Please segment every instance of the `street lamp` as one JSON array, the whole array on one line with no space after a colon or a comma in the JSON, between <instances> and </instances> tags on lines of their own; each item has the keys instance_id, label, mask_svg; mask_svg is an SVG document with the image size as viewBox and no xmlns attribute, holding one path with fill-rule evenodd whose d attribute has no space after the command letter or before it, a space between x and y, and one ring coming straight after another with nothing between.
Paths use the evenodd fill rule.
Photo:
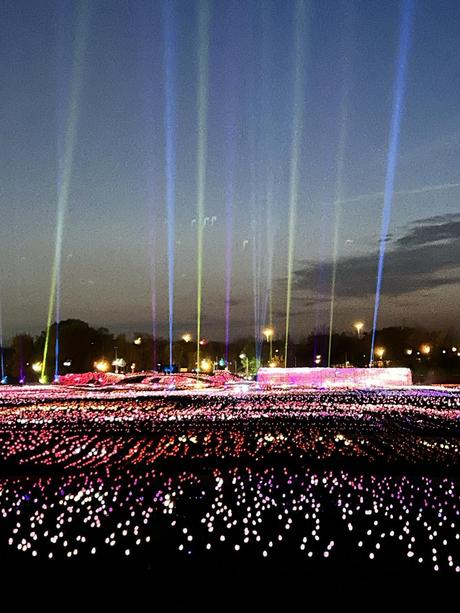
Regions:
<instances>
[{"instance_id":1,"label":"street lamp","mask_svg":"<svg viewBox=\"0 0 460 613\"><path fill-rule=\"evenodd\" d=\"M267 328L263 330L263 333L269 343L269 357L270 363L272 360L272 340L274 332L275 331L271 328Z\"/></svg>"},{"instance_id":2,"label":"street lamp","mask_svg":"<svg viewBox=\"0 0 460 613\"><path fill-rule=\"evenodd\" d=\"M360 321L357 322L353 324L357 331L358 339L362 338L361 337L361 333L364 327L364 323Z\"/></svg>"},{"instance_id":3,"label":"street lamp","mask_svg":"<svg viewBox=\"0 0 460 613\"><path fill-rule=\"evenodd\" d=\"M116 358L112 363L113 366L115 366L115 373L118 374L119 372L119 368L124 369L126 365L126 361L122 358Z\"/></svg>"},{"instance_id":4,"label":"street lamp","mask_svg":"<svg viewBox=\"0 0 460 613\"><path fill-rule=\"evenodd\" d=\"M425 355L429 355L431 351L431 346L428 344L423 344L420 349L423 354Z\"/></svg>"},{"instance_id":5,"label":"street lamp","mask_svg":"<svg viewBox=\"0 0 460 613\"><path fill-rule=\"evenodd\" d=\"M201 360L200 366L202 371L206 373L211 371L212 369L212 363L209 359L205 358Z\"/></svg>"},{"instance_id":6,"label":"street lamp","mask_svg":"<svg viewBox=\"0 0 460 613\"><path fill-rule=\"evenodd\" d=\"M104 359L100 359L94 363L94 367L100 372L106 372L110 369L110 365L108 361Z\"/></svg>"},{"instance_id":7,"label":"street lamp","mask_svg":"<svg viewBox=\"0 0 460 613\"><path fill-rule=\"evenodd\" d=\"M142 341L142 337L138 337L134 339L134 344L137 345L141 345Z\"/></svg>"},{"instance_id":8,"label":"street lamp","mask_svg":"<svg viewBox=\"0 0 460 613\"><path fill-rule=\"evenodd\" d=\"M39 373L41 371L42 367L42 362L37 361L32 364L32 369L35 373Z\"/></svg>"},{"instance_id":9,"label":"street lamp","mask_svg":"<svg viewBox=\"0 0 460 613\"><path fill-rule=\"evenodd\" d=\"M186 333L182 335L182 340L187 343L191 341L192 339L192 335L190 333Z\"/></svg>"},{"instance_id":10,"label":"street lamp","mask_svg":"<svg viewBox=\"0 0 460 613\"><path fill-rule=\"evenodd\" d=\"M375 349L375 353L380 360L382 360L383 356L385 352L385 348L383 347L376 347Z\"/></svg>"}]
</instances>

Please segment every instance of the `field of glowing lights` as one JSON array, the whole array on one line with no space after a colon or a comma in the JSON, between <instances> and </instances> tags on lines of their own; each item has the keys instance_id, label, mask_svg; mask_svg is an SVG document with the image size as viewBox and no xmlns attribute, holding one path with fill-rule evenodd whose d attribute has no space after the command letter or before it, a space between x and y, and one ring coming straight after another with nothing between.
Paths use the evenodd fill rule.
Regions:
<instances>
[{"instance_id":1,"label":"field of glowing lights","mask_svg":"<svg viewBox=\"0 0 460 613\"><path fill-rule=\"evenodd\" d=\"M2 569L31 571L147 573L165 565L184 569L231 565L260 564L286 565L286 560L307 572L370 572L369 567L444 578L447 582L460 575L460 504L459 500L460 394L457 390L423 389L357 391L225 390L164 393L130 387L97 390L60 387L6 388L0 401L0 544Z\"/></svg>"}]
</instances>

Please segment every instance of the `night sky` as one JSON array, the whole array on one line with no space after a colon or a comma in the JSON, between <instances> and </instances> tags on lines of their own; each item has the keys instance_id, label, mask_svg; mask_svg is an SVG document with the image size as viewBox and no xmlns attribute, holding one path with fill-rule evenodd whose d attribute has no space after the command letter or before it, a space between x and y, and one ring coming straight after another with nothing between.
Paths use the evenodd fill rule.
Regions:
<instances>
[{"instance_id":1,"label":"night sky","mask_svg":"<svg viewBox=\"0 0 460 613\"><path fill-rule=\"evenodd\" d=\"M350 331L357 318L372 326L385 183L402 19L407 1L306 1L301 22L298 1L215 0L210 2L133 0L57 1L3 0L0 10L1 129L0 252L3 333L7 338L20 331L40 332L46 326L56 240L58 202L63 210L61 265L57 284L61 318L75 317L125 333L152 330L152 286L158 333L168 335L168 176L175 206L174 335L195 331L197 283L197 206L200 112L205 146L202 336L225 338L226 302L230 296L230 338L250 333L268 323L271 293L274 326L279 336L284 335L289 241L289 210L293 187L293 157L297 155L297 213L293 243L291 330L297 337L329 325L335 225L339 209L334 328ZM460 284L460 2L415 1L411 21L404 94L378 325L422 325L432 328L458 327L458 291ZM205 83L204 96L200 99L199 85Z\"/></svg>"}]
</instances>

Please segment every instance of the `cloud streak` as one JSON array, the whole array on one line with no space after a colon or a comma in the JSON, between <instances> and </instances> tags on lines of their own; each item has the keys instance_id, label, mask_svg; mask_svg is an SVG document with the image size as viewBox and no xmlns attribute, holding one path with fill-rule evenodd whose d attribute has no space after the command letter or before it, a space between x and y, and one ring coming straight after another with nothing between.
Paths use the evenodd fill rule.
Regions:
<instances>
[{"instance_id":1,"label":"cloud streak","mask_svg":"<svg viewBox=\"0 0 460 613\"><path fill-rule=\"evenodd\" d=\"M450 214L416 221L403 236L390 242L387 247L386 260L382 291L384 295L395 296L429 290L442 286L455 285L460 283L460 215ZM342 258L338 263L337 284L337 294L343 297L360 298L373 296L375 292L375 282L378 264L378 251L366 255ZM307 260L294 271L294 288L296 292L308 293L318 291L315 285L318 265L322 265L324 274L328 279L332 278L332 261L320 264Z\"/></svg>"},{"instance_id":2,"label":"cloud streak","mask_svg":"<svg viewBox=\"0 0 460 613\"><path fill-rule=\"evenodd\" d=\"M460 182L455 183L448 183L432 185L428 185L417 188L401 190L394 191L394 196L419 195L427 193L460 189ZM341 204L351 204L373 200L384 199L384 192L373 192L375 193L362 194L341 200Z\"/></svg>"}]
</instances>

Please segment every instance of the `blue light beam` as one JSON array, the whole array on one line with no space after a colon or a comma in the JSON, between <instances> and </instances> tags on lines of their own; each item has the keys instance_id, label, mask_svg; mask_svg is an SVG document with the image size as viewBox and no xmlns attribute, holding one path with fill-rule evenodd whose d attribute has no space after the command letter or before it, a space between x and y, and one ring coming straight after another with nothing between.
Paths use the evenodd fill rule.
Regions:
<instances>
[{"instance_id":1,"label":"blue light beam","mask_svg":"<svg viewBox=\"0 0 460 613\"><path fill-rule=\"evenodd\" d=\"M408 59L414 8L414 0L404 0L402 7L402 17L400 33L397 67L397 73L394 91L393 109L390 129L389 148L387 158L387 168L385 182L380 238L378 267L371 342L370 365L373 365L374 355L375 337L379 312L381 292L384 267L385 249L388 236L394 192L394 184L400 132L405 90Z\"/></svg>"}]
</instances>

